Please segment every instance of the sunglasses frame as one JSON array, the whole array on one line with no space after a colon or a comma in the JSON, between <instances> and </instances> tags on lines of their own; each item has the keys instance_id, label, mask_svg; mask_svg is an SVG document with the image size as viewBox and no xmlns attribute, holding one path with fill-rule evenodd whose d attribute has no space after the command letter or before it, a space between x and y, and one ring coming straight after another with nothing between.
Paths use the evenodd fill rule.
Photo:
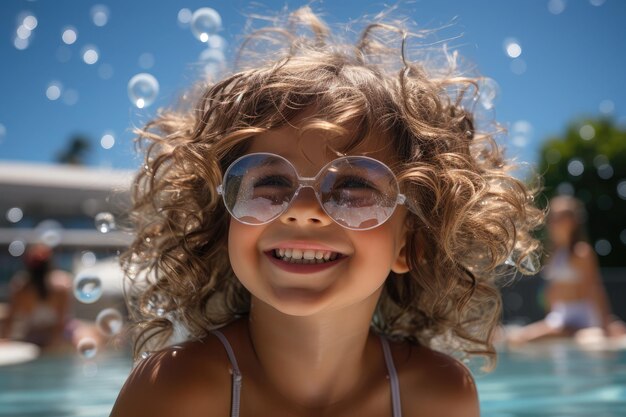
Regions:
<instances>
[{"instance_id":1,"label":"sunglasses frame","mask_svg":"<svg viewBox=\"0 0 626 417\"><path fill-rule=\"evenodd\" d=\"M267 152L258 152L241 156L231 163L223 175L223 179L227 177L233 167L241 160L253 156L260 156L264 155L281 159L287 163L292 169L298 182L298 186L293 193L285 209L278 214L266 221L261 223L251 223L243 221L233 215L226 201L226 197L224 191L224 180L216 188L217 193L222 196L222 199L227 210L232 217L241 223L254 226L267 224L275 220L289 210L293 202L297 197L301 189L306 188L312 188L318 203L327 216L336 223L345 228L350 230L363 231L375 228L385 223L394 214L397 205L404 205L406 200L406 196L400 192L398 181L394 172L384 163L374 158L358 155L348 155L332 160L322 167L314 177L304 177L300 176L295 166L287 159L280 155ZM390 173L394 179L396 195L395 205L389 216L382 222L367 228L353 228L340 223L329 214L324 207L319 190L316 186L322 174L327 173L329 167L341 160L349 160L355 159L372 161L380 165Z\"/></svg>"}]
</instances>

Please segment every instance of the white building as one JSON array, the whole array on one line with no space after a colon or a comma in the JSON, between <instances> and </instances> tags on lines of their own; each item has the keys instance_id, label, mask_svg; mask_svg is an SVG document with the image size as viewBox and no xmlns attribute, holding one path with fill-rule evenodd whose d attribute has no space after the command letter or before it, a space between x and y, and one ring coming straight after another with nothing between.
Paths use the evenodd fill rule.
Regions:
<instances>
[{"instance_id":1,"label":"white building","mask_svg":"<svg viewBox=\"0 0 626 417\"><path fill-rule=\"evenodd\" d=\"M98 267L102 263L111 265L111 259L127 246L131 239L131 234L116 229L115 225L108 220L98 226L103 228L97 231L95 220L99 213L111 213L113 219L121 219L129 204L129 189L134 173L133 171L78 166L45 164L28 162L0 161L0 302L6 301L8 281L15 271L22 268L21 254L27 244L42 241L54 247L56 266L72 272L91 267Z\"/></svg>"}]
</instances>

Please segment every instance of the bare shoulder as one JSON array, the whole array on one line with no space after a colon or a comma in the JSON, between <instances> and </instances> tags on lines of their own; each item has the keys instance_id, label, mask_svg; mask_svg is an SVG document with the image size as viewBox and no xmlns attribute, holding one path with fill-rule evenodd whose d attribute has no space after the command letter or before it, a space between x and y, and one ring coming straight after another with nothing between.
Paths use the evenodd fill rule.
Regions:
<instances>
[{"instance_id":1,"label":"bare shoulder","mask_svg":"<svg viewBox=\"0 0 626 417\"><path fill-rule=\"evenodd\" d=\"M445 354L435 351L424 346L417 346L404 343L395 345L394 355L400 376L403 408L407 416L420 415L427 415L433 417L479 417L479 407L478 396L474 380L469 369L457 360Z\"/></svg>"},{"instance_id":2,"label":"bare shoulder","mask_svg":"<svg viewBox=\"0 0 626 417\"><path fill-rule=\"evenodd\" d=\"M136 417L182 417L203 416L207 417L229 415L230 403L230 379L228 358L221 343L213 336L210 335L200 340L187 342L155 352L135 366L121 390L111 413L111 417L131 416Z\"/></svg>"}]
</instances>

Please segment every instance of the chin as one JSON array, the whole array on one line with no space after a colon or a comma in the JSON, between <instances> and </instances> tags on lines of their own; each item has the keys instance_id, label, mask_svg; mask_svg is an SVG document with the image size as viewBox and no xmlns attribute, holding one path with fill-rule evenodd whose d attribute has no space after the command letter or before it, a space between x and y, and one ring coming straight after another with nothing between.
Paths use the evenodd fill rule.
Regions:
<instances>
[{"instance_id":1,"label":"chin","mask_svg":"<svg viewBox=\"0 0 626 417\"><path fill-rule=\"evenodd\" d=\"M329 307L326 295L324 291L313 291L309 289L291 288L282 288L274 290L270 300L265 299L264 302L283 314L296 317L305 317L314 315L321 312Z\"/></svg>"}]
</instances>

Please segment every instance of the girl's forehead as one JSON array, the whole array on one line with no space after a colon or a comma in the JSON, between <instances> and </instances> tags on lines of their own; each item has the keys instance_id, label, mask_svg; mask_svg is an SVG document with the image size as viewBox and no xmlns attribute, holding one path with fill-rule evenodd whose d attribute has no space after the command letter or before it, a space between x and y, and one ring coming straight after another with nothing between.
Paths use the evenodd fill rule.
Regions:
<instances>
[{"instance_id":1,"label":"girl's forehead","mask_svg":"<svg viewBox=\"0 0 626 417\"><path fill-rule=\"evenodd\" d=\"M343 155L362 155L372 157L389 165L394 159L390 140L380 135L371 134L359 142L357 146L345 153L344 152L351 144L349 138L334 136L327 132L320 130L308 129L304 130L294 126L288 125L283 127L265 132L250 139L250 145L246 153L266 152L280 155L293 163L301 166L303 170L310 169L314 172L329 162Z\"/></svg>"}]
</instances>

